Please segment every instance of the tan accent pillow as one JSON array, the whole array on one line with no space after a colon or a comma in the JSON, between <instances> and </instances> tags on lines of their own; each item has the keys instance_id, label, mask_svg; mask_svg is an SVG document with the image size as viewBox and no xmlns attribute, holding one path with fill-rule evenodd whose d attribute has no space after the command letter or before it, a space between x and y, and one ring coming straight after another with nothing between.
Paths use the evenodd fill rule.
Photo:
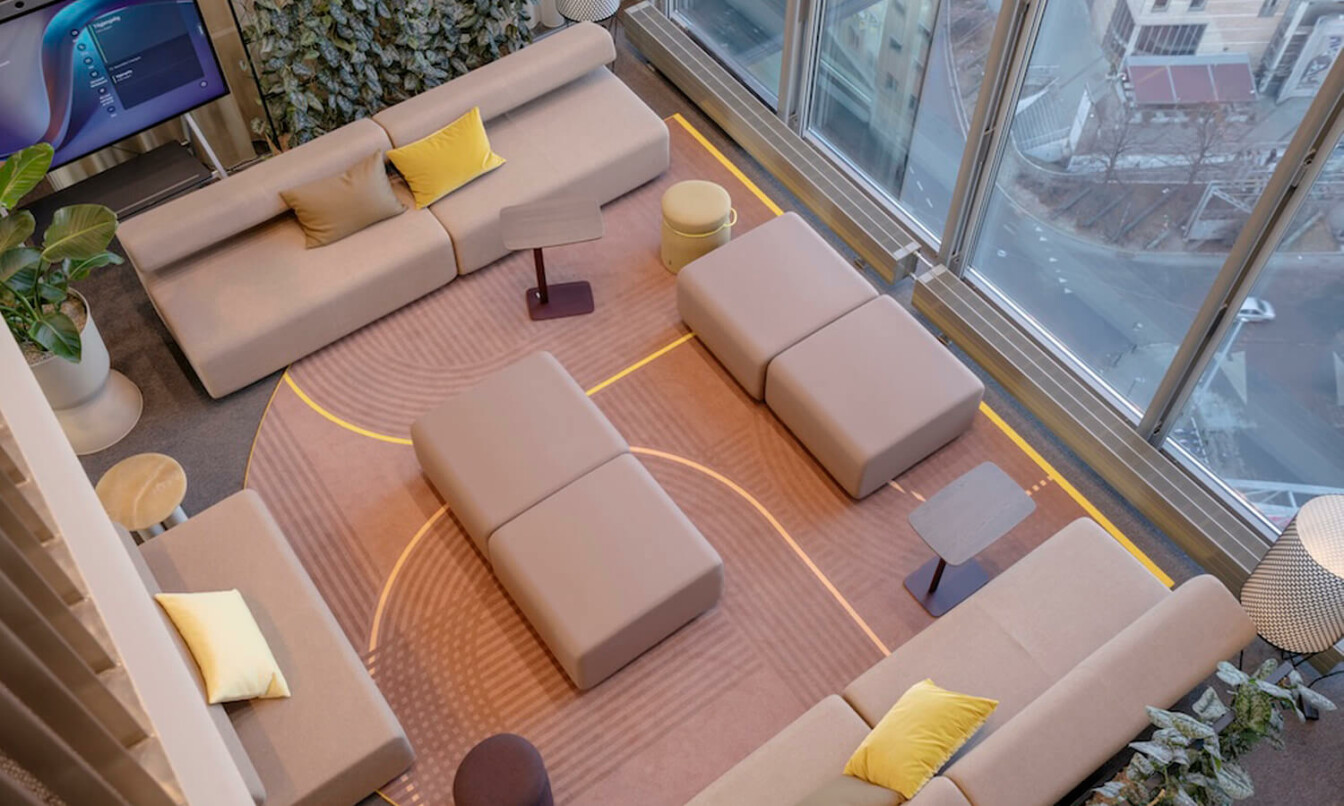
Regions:
<instances>
[{"instance_id":1,"label":"tan accent pillow","mask_svg":"<svg viewBox=\"0 0 1344 806\"><path fill-rule=\"evenodd\" d=\"M311 248L335 242L380 221L401 214L406 209L393 191L385 169L382 153L373 153L341 174L321 179L280 192L282 199L293 210L306 237L306 247Z\"/></svg>"}]
</instances>

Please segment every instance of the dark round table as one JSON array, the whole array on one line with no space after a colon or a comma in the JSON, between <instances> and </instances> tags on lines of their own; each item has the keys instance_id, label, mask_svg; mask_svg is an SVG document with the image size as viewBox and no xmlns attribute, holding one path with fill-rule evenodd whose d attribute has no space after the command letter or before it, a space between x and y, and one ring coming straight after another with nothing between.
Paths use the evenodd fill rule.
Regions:
<instances>
[{"instance_id":1,"label":"dark round table","mask_svg":"<svg viewBox=\"0 0 1344 806\"><path fill-rule=\"evenodd\" d=\"M453 785L453 797L457 806L554 806L548 774L540 754L532 744L522 737L512 734L498 734L481 741L465 756L456 773Z\"/></svg>"}]
</instances>

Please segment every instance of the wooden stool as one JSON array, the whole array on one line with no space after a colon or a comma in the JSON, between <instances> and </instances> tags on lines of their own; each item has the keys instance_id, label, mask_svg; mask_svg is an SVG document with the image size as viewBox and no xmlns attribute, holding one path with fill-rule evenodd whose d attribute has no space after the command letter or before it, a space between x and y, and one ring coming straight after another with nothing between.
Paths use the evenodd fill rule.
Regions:
<instances>
[{"instance_id":1,"label":"wooden stool","mask_svg":"<svg viewBox=\"0 0 1344 806\"><path fill-rule=\"evenodd\" d=\"M133 455L117 463L104 474L96 485L96 492L110 518L132 532L138 543L161 533L167 529L186 520L186 515L181 506L187 487L185 472L177 461L166 455L155 453Z\"/></svg>"}]
</instances>

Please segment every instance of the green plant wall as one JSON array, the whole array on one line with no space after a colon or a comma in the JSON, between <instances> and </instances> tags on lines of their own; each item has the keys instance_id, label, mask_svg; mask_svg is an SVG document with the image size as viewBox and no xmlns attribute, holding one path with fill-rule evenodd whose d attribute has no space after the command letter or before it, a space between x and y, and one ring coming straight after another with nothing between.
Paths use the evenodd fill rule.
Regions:
<instances>
[{"instance_id":1,"label":"green plant wall","mask_svg":"<svg viewBox=\"0 0 1344 806\"><path fill-rule=\"evenodd\" d=\"M357 119L368 116L526 45L532 38L525 21L526 0L253 0L251 8L238 7L244 39L255 66L263 100L275 129L273 145L285 150ZM258 134L266 134L263 121L253 121Z\"/></svg>"}]
</instances>

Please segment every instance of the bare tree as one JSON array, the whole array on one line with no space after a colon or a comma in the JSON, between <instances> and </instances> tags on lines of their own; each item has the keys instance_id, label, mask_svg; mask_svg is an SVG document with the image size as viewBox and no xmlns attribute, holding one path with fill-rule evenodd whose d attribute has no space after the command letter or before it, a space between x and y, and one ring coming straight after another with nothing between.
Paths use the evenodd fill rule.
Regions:
<instances>
[{"instance_id":1,"label":"bare tree","mask_svg":"<svg viewBox=\"0 0 1344 806\"><path fill-rule=\"evenodd\" d=\"M1098 126L1094 139L1094 147L1106 166L1102 181L1109 183L1115 180L1116 172L1123 158L1135 150L1141 144L1140 137L1143 127L1133 121L1131 111L1128 104L1110 97L1107 102L1096 105Z\"/></svg>"},{"instance_id":2,"label":"bare tree","mask_svg":"<svg viewBox=\"0 0 1344 806\"><path fill-rule=\"evenodd\" d=\"M1205 103L1191 110L1191 121L1184 143L1185 155L1188 159L1187 184L1194 184L1212 157L1216 156L1222 151L1229 140L1230 122L1223 106L1215 103Z\"/></svg>"}]
</instances>

